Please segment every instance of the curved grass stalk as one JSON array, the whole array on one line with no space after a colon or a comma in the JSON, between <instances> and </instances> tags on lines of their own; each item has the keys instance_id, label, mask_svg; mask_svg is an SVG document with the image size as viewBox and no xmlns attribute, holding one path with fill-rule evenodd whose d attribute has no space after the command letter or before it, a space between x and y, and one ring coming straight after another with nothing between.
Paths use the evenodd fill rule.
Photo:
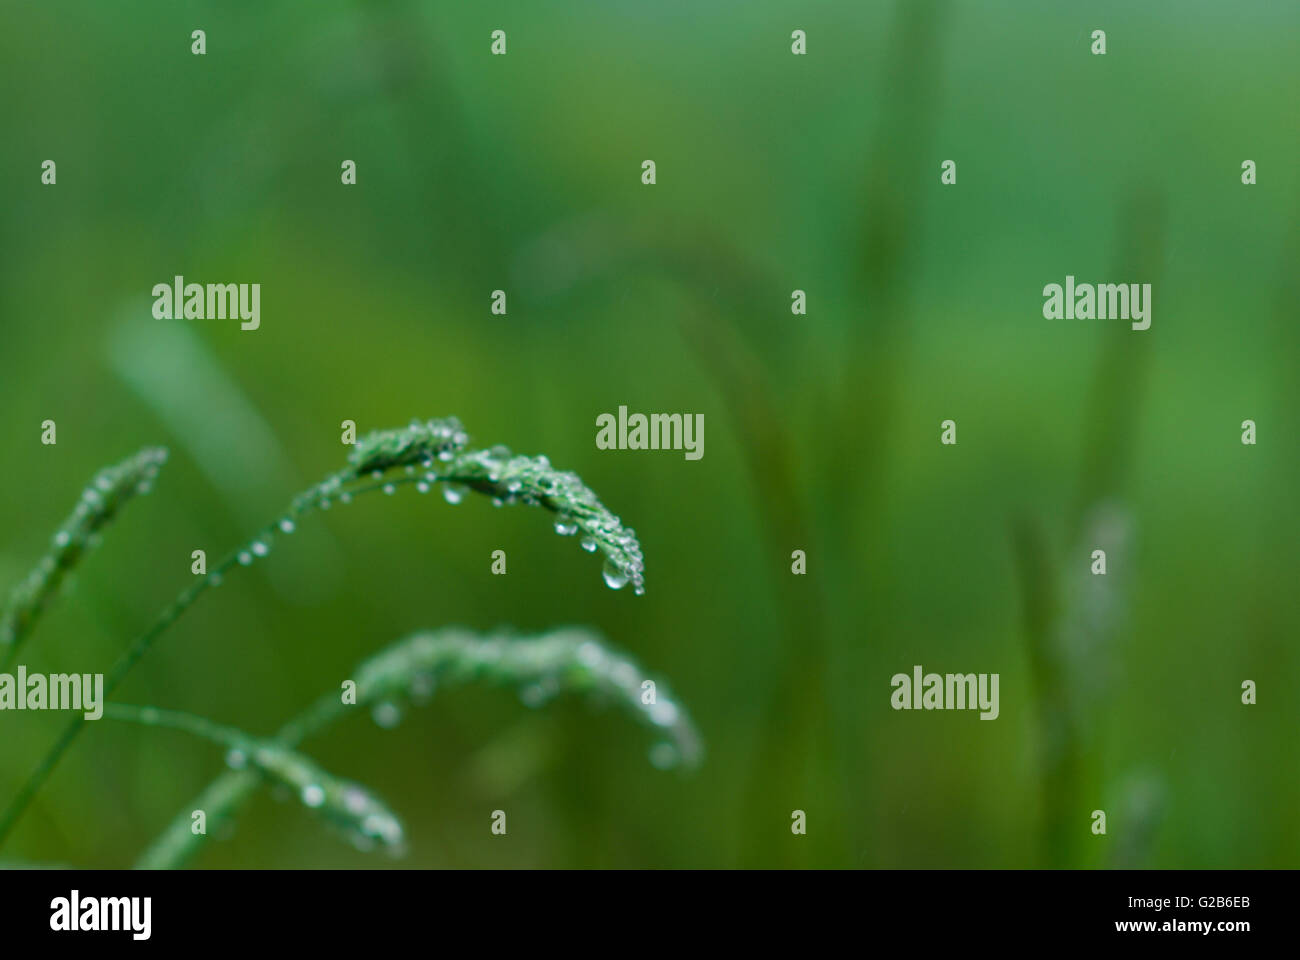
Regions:
<instances>
[{"instance_id":1,"label":"curved grass stalk","mask_svg":"<svg viewBox=\"0 0 1300 960\"><path fill-rule=\"evenodd\" d=\"M643 671L631 658L605 645L598 634L582 628L562 628L531 638L518 638L502 632L481 636L464 628L450 627L412 635L362 662L354 671L355 704L344 704L339 693L330 692L281 729L273 741L287 750L352 712L369 708L396 709L398 704L428 702L434 691L472 682L485 682L516 687L525 702L534 707L561 693L584 693L614 701L664 737L651 748L651 761L662 768L676 761L693 767L703 755L700 740L689 715L663 683L657 683L654 704L642 702ZM161 869L179 867L198 850L204 840L190 830L191 810L204 809L210 829L231 820L256 789L258 778L239 768L223 773L205 789L191 807L178 814L137 863L138 868Z\"/></svg>"},{"instance_id":2,"label":"curved grass stalk","mask_svg":"<svg viewBox=\"0 0 1300 960\"><path fill-rule=\"evenodd\" d=\"M28 577L13 590L0 621L0 671L5 671L12 665L24 641L68 574L88 551L98 545L101 530L113 520L126 502L149 491L153 481L169 454L165 448L145 448L120 463L101 470L83 492L74 510L52 538L51 548Z\"/></svg>"},{"instance_id":3,"label":"curved grass stalk","mask_svg":"<svg viewBox=\"0 0 1300 960\"><path fill-rule=\"evenodd\" d=\"M402 850L404 832L401 822L381 800L361 785L332 775L306 756L275 740L255 737L235 728L218 724L193 714L122 704L106 704L105 717L148 726L175 729L190 733L226 748L228 764L237 769L250 768L269 781L289 788L302 804L321 816L360 849L372 849L377 842L395 854Z\"/></svg>"},{"instance_id":4,"label":"curved grass stalk","mask_svg":"<svg viewBox=\"0 0 1300 960\"><path fill-rule=\"evenodd\" d=\"M484 450L467 450L469 436L455 417L440 420L414 421L406 427L373 432L359 441L348 457L348 466L294 497L282 517L268 524L211 568L208 574L184 590L124 652L105 677L104 697L108 698L163 633L208 590L222 583L226 573L267 555L278 535L291 533L303 517L378 489L393 493L398 485L413 484L423 492L442 483L448 502L459 503L467 489L491 496L496 502L538 505L556 514L556 531L570 536L581 530L584 549L605 554L604 582L616 589L631 583L636 594L644 593L644 558L635 534L602 504L576 474L554 470L545 457L515 456L503 445ZM76 715L0 818L0 845L80 731L86 720Z\"/></svg>"}]
</instances>

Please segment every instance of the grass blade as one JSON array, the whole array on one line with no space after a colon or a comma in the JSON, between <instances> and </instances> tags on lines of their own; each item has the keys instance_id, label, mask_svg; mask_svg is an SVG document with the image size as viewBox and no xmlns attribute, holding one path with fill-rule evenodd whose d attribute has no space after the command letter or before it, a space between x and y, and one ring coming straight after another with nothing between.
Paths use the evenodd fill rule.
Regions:
<instances>
[{"instance_id":1,"label":"grass blade","mask_svg":"<svg viewBox=\"0 0 1300 960\"><path fill-rule=\"evenodd\" d=\"M459 626L414 634L360 663L352 674L356 684L356 705L344 705L338 692L325 693L313 706L283 727L274 742L289 749L353 711L400 702L424 702L432 692L477 681L516 687L525 701L535 705L562 693L584 693L613 701L663 736L651 749L651 761L662 768L676 759L688 767L699 763L702 755L701 742L689 715L664 683L657 682L655 704L642 703L641 686L646 676L632 659L605 644L595 632L580 628L562 628L534 637L518 637L502 632L481 636ZM204 809L210 830L234 818L257 786L257 777L239 768L223 773L207 787L190 808L179 813L136 864L142 869L178 868L198 850L204 840L190 831L190 810Z\"/></svg>"},{"instance_id":2,"label":"grass blade","mask_svg":"<svg viewBox=\"0 0 1300 960\"><path fill-rule=\"evenodd\" d=\"M69 573L85 555L98 544L101 530L111 522L125 504L136 496L147 492L168 454L164 448L145 448L122 462L101 470L83 492L74 510L54 535L49 552L43 556L31 574L13 590L0 622L0 671L6 670L14 661L21 646Z\"/></svg>"}]
</instances>

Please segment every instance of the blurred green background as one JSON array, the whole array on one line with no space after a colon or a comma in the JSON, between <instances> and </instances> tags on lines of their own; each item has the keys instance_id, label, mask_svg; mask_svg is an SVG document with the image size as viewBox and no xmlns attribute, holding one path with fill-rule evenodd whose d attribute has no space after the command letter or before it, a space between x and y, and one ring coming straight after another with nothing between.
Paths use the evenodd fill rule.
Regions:
<instances>
[{"instance_id":1,"label":"blurred green background","mask_svg":"<svg viewBox=\"0 0 1300 960\"><path fill-rule=\"evenodd\" d=\"M385 731L360 718L304 745L326 768L372 786L406 821L411 853L398 862L352 850L301 808L263 791L230 837L213 838L197 867L1298 866L1297 441L1300 436L1300 184L1297 179L1300 6L1275 2L1052 5L1024 2L322 2L5 3L0 18L0 450L0 589L23 577L96 469L150 443L173 450L154 493L127 508L23 652L31 671L104 670L189 579L190 550L223 554L343 460L339 421L374 429L454 413L480 444L502 443L576 471L639 533L647 555L647 595L606 590L596 560L554 536L537 510L375 496L310 520L269 558L202 599L134 673L118 695L269 733L381 646L420 627L590 624L672 683L700 726L709 754L694 774L652 769L646 732L622 715L569 699L535 712L496 688L452 692ZM5 858L101 867L127 865L221 768L222 752L184 733L92 723L7 843ZM152 321L150 288L178 274L197 282L261 282L262 329L241 333L236 321ZM1154 284L1152 329L1134 334L1123 321L1044 321L1041 289L1064 278ZM912 669L1000 673L1001 716L891 710L889 677ZM705 414L705 456L596 450L594 418L618 409ZM18 789L67 718L29 713L0 715L0 801ZM1086 573L1097 545L1111 554L1105 581ZM508 838L488 833L494 808L509 812ZM957 420L958 445L939 445L940 421ZM489 575L492 550L508 551L508 576ZM1091 30L1107 30L1108 55L1089 55ZM507 31L508 55L489 56L491 30ZM508 291L508 316L488 313L495 288ZM808 316L790 315L793 289L808 291ZM38 443L45 418L58 421L57 447ZM808 575L790 574L791 550L808 551ZM808 836L791 836L791 810L807 811ZM1092 810L1108 812L1108 836L1090 834ZM793 29L807 31L808 56L790 55ZM1245 418L1258 422L1259 445L1240 444ZM1258 705L1240 704L1244 679L1259 683ZM1244 159L1258 163L1258 186L1240 184ZM43 160L57 161L57 186L40 185ZM344 159L357 161L357 186L340 185ZM642 160L657 161L657 185L640 184ZM957 185L939 185L945 159L957 161ZM189 53L196 28L207 31L207 55Z\"/></svg>"}]
</instances>

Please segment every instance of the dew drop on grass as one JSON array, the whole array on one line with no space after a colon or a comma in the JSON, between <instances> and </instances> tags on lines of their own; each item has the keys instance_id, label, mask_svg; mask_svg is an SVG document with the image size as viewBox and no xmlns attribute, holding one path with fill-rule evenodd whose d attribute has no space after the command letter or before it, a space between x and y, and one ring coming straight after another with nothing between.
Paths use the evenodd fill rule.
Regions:
<instances>
[{"instance_id":1,"label":"dew drop on grass","mask_svg":"<svg viewBox=\"0 0 1300 960\"><path fill-rule=\"evenodd\" d=\"M543 687L539 684L527 684L519 690L519 696L522 703L529 708L535 709L539 708L545 704L547 699L546 693Z\"/></svg>"},{"instance_id":2,"label":"dew drop on grass","mask_svg":"<svg viewBox=\"0 0 1300 960\"><path fill-rule=\"evenodd\" d=\"M269 551L269 546L265 543L261 541L255 541L251 546L252 553L258 557L265 557Z\"/></svg>"},{"instance_id":3,"label":"dew drop on grass","mask_svg":"<svg viewBox=\"0 0 1300 960\"><path fill-rule=\"evenodd\" d=\"M443 496L447 503L454 505L461 503L465 495L465 490L462 486L454 484L448 484L443 487Z\"/></svg>"},{"instance_id":4,"label":"dew drop on grass","mask_svg":"<svg viewBox=\"0 0 1300 960\"><path fill-rule=\"evenodd\" d=\"M294 532L296 528L293 520L288 518L280 520L279 527L283 533L290 534Z\"/></svg>"},{"instance_id":5,"label":"dew drop on grass","mask_svg":"<svg viewBox=\"0 0 1300 960\"><path fill-rule=\"evenodd\" d=\"M226 764L232 769L237 770L244 769L247 764L247 756L241 749L232 749L227 753L226 760Z\"/></svg>"},{"instance_id":6,"label":"dew drop on grass","mask_svg":"<svg viewBox=\"0 0 1300 960\"><path fill-rule=\"evenodd\" d=\"M246 551L241 551L238 555L237 559L239 564L243 566L249 566L253 561L252 554Z\"/></svg>"},{"instance_id":7,"label":"dew drop on grass","mask_svg":"<svg viewBox=\"0 0 1300 960\"><path fill-rule=\"evenodd\" d=\"M65 546L69 543L71 538L67 530L60 530L55 536L53 541L55 546L60 548Z\"/></svg>"},{"instance_id":8,"label":"dew drop on grass","mask_svg":"<svg viewBox=\"0 0 1300 960\"><path fill-rule=\"evenodd\" d=\"M401 838L401 828L392 817L379 814L371 814L364 819L361 826L363 833L370 837L376 837L390 844L398 842Z\"/></svg>"},{"instance_id":9,"label":"dew drop on grass","mask_svg":"<svg viewBox=\"0 0 1300 960\"><path fill-rule=\"evenodd\" d=\"M580 543L582 549L588 552L595 552L598 546L596 541L590 537L584 537Z\"/></svg>"},{"instance_id":10,"label":"dew drop on grass","mask_svg":"<svg viewBox=\"0 0 1300 960\"><path fill-rule=\"evenodd\" d=\"M383 492L387 495L393 495L396 491L396 487L393 483L388 483L383 486Z\"/></svg>"},{"instance_id":11,"label":"dew drop on grass","mask_svg":"<svg viewBox=\"0 0 1300 960\"><path fill-rule=\"evenodd\" d=\"M409 690L412 701L418 704L426 704L433 698L435 683L433 677L427 674L417 674L411 681Z\"/></svg>"},{"instance_id":12,"label":"dew drop on grass","mask_svg":"<svg viewBox=\"0 0 1300 960\"><path fill-rule=\"evenodd\" d=\"M667 770L676 767L680 761L680 753L673 744L665 742L655 744L650 750L649 757L650 764L659 770Z\"/></svg>"},{"instance_id":13,"label":"dew drop on grass","mask_svg":"<svg viewBox=\"0 0 1300 960\"><path fill-rule=\"evenodd\" d=\"M385 729L391 729L397 726L401 720L401 711L396 705L390 702L383 702L376 705L372 711L372 718L377 725Z\"/></svg>"},{"instance_id":14,"label":"dew drop on grass","mask_svg":"<svg viewBox=\"0 0 1300 960\"><path fill-rule=\"evenodd\" d=\"M430 488L429 483L423 480L416 483L416 491L421 494L425 494L429 492Z\"/></svg>"},{"instance_id":15,"label":"dew drop on grass","mask_svg":"<svg viewBox=\"0 0 1300 960\"><path fill-rule=\"evenodd\" d=\"M355 787L349 787L345 789L342 797L343 803L347 810L355 815L360 815L366 811L368 804L368 799L365 793L361 790Z\"/></svg>"},{"instance_id":16,"label":"dew drop on grass","mask_svg":"<svg viewBox=\"0 0 1300 960\"><path fill-rule=\"evenodd\" d=\"M321 786L314 784L308 784L303 788L301 796L303 802L306 806L314 808L319 807L325 802L325 791Z\"/></svg>"},{"instance_id":17,"label":"dew drop on grass","mask_svg":"<svg viewBox=\"0 0 1300 960\"><path fill-rule=\"evenodd\" d=\"M564 519L560 519L555 522L554 526L556 533L562 536L569 536L573 535L577 532L578 526L576 523Z\"/></svg>"},{"instance_id":18,"label":"dew drop on grass","mask_svg":"<svg viewBox=\"0 0 1300 960\"><path fill-rule=\"evenodd\" d=\"M613 560L606 560L602 572L603 577L607 586L611 589L617 590L623 588L627 584L629 579L625 572Z\"/></svg>"},{"instance_id":19,"label":"dew drop on grass","mask_svg":"<svg viewBox=\"0 0 1300 960\"><path fill-rule=\"evenodd\" d=\"M677 721L679 713L678 709L674 703L668 700L658 700L655 704L651 705L649 711L650 719L655 725L663 727L670 727Z\"/></svg>"}]
</instances>

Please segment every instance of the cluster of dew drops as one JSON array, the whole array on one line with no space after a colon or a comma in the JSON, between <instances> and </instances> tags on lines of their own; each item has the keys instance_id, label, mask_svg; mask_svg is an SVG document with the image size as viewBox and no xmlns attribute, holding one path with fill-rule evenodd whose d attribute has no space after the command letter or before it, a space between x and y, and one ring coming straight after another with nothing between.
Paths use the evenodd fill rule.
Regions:
<instances>
[{"instance_id":1,"label":"cluster of dew drops","mask_svg":"<svg viewBox=\"0 0 1300 960\"><path fill-rule=\"evenodd\" d=\"M660 692L654 703L647 705L640 700L644 674L631 660L619 656L591 641L583 641L574 653L577 663L593 677L597 688L607 693L616 693L633 706L650 725L664 736L651 745L648 756L650 763L658 769L666 770L682 765L693 751L689 744L674 742L683 732L683 714L675 699ZM517 694L521 703L534 711L543 707L566 690L565 672L569 661L561 659L550 669L518 686ZM393 729L400 725L404 715L401 693L381 699L371 707L371 719L381 729ZM419 671L410 678L406 696L413 705L427 704L432 698L438 681L429 671ZM485 641L469 655L489 663L501 655L501 648L498 642Z\"/></svg>"},{"instance_id":2,"label":"cluster of dew drops","mask_svg":"<svg viewBox=\"0 0 1300 960\"><path fill-rule=\"evenodd\" d=\"M125 480L135 480L133 494L142 496L150 493L161 467L167 459L167 450L160 448L146 450L138 456L131 468L121 466L100 471L91 485L84 490L70 520L55 533L52 542L55 549L64 549L72 543L76 531L90 524L92 518L112 509L111 500L121 496L120 485ZM100 535L94 532L87 539L87 545L92 548L99 545Z\"/></svg>"},{"instance_id":3,"label":"cluster of dew drops","mask_svg":"<svg viewBox=\"0 0 1300 960\"><path fill-rule=\"evenodd\" d=\"M366 790L355 784L342 782L337 802L351 824L349 831L356 846L361 849L369 849L377 839L387 847L400 849L403 840L403 830L400 822L390 813ZM326 804L328 796L325 786L308 778L299 791L299 799L308 808L319 809ZM226 764L235 771L247 769L250 758L243 747L233 746L227 751ZM261 748L263 755L258 764L273 769L272 750Z\"/></svg>"},{"instance_id":4,"label":"cluster of dew drops","mask_svg":"<svg viewBox=\"0 0 1300 960\"><path fill-rule=\"evenodd\" d=\"M492 500L495 507L513 504L539 505L539 494L568 502L575 502L599 512L581 522L562 512L553 525L557 535L574 536L581 530L580 546L588 553L596 553L602 540L617 546L627 559L623 565L607 556L601 574L607 586L617 591L631 582L637 595L644 594L644 557L634 530L623 528L619 518L608 513L575 473L554 471L547 456L517 456L500 444L488 450L460 456L463 463L471 460L481 466L489 483L500 485L503 477L509 477ZM461 504L469 489L463 484L449 481L437 472L439 463L447 463L457 458L455 449L445 448L416 464L405 465L406 483L413 481L418 493L425 494L441 483L443 497L451 506ZM330 509L334 500L346 505L352 502L355 491L344 487L345 479L337 475L319 484L311 496L322 511ZM269 554L274 530L269 530L238 553L235 560L243 567ZM292 534L296 522L288 515L275 524L281 534ZM391 480L380 487L386 495L395 495L399 483ZM532 476L537 490L527 489L519 476ZM381 482L386 471L375 469L370 477ZM458 432L453 441L459 446L469 438ZM222 581L216 572L209 578L214 586Z\"/></svg>"}]
</instances>

